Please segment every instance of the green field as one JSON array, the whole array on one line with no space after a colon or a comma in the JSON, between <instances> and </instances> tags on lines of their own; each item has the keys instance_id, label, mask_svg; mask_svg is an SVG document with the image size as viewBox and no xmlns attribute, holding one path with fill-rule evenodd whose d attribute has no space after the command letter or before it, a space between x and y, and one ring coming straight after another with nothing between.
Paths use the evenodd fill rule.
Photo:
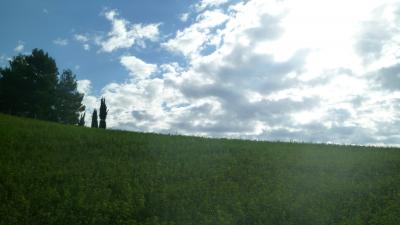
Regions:
<instances>
[{"instance_id":1,"label":"green field","mask_svg":"<svg viewBox=\"0 0 400 225\"><path fill-rule=\"evenodd\" d=\"M353 224L400 225L400 149L307 144L260 142L150 134L83 128L0 115L0 225L23 224L69 224L73 225L88 224L173 224L177 225L224 224L269 224L273 225L342 224Z\"/></svg>"}]
</instances>

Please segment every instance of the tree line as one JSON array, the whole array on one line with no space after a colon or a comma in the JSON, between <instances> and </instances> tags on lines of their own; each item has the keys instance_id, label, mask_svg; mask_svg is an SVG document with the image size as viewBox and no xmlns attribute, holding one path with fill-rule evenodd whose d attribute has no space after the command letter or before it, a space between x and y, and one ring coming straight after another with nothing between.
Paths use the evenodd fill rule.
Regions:
<instances>
[{"instance_id":1,"label":"tree line","mask_svg":"<svg viewBox=\"0 0 400 225\"><path fill-rule=\"evenodd\" d=\"M2 113L67 124L85 126L85 106L81 103L85 94L78 92L76 76L70 69L66 69L59 73L58 68L54 59L41 49L33 49L31 54L25 55L20 54L14 57L9 61L9 65L4 68L0 67L0 112ZM106 128L106 117L108 112L104 97L102 98L100 108L100 124L97 123L97 110L95 109L92 116L92 127L97 128Z\"/></svg>"},{"instance_id":2,"label":"tree line","mask_svg":"<svg viewBox=\"0 0 400 225\"><path fill-rule=\"evenodd\" d=\"M99 114L100 122L99 124L98 121L97 111L95 108L92 114L92 120L91 127L94 128L101 128L105 129L106 127L106 117L108 113L108 110L105 102L105 98L101 98L100 110Z\"/></svg>"}]
</instances>

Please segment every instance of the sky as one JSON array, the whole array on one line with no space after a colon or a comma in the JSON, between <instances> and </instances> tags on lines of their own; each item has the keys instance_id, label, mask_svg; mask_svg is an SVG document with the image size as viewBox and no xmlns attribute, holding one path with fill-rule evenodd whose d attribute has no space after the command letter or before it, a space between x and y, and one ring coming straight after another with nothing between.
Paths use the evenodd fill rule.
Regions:
<instances>
[{"instance_id":1,"label":"sky","mask_svg":"<svg viewBox=\"0 0 400 225\"><path fill-rule=\"evenodd\" d=\"M400 146L400 0L302 0L184 0L110 1L1 0L0 5L0 26L2 30L0 45L0 66L7 66L9 59L18 54L29 54L34 47L44 49L56 60L59 70L71 68L78 78L78 90L86 95L83 101L87 108L86 125L90 124L92 110L99 107L99 98L105 97L109 112L107 123L109 128L136 131L232 138L373 145L391 145Z\"/></svg>"}]
</instances>

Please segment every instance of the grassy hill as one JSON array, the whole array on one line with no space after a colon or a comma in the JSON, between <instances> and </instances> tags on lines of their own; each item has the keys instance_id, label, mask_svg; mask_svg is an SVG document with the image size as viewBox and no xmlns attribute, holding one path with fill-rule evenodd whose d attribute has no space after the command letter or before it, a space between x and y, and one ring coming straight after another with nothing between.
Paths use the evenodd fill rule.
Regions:
<instances>
[{"instance_id":1,"label":"grassy hill","mask_svg":"<svg viewBox=\"0 0 400 225\"><path fill-rule=\"evenodd\" d=\"M220 224L269 224L273 225L342 224L353 224L400 225L400 149L285 143L260 142L161 135L83 128L0 115L0 224L72 224L153 224L177 225Z\"/></svg>"}]
</instances>

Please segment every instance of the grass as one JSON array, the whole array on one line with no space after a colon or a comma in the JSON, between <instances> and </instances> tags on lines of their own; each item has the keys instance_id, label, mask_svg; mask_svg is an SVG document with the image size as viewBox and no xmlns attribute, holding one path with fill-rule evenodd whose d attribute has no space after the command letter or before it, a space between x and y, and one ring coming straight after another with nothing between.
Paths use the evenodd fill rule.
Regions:
<instances>
[{"instance_id":1,"label":"grass","mask_svg":"<svg viewBox=\"0 0 400 225\"><path fill-rule=\"evenodd\" d=\"M163 224L167 225L230 224L267 224L276 225L343 224L354 225L359 224L400 225L400 150L393 148L262 142L163 135L83 128L0 115L0 224L59 224Z\"/></svg>"}]
</instances>

